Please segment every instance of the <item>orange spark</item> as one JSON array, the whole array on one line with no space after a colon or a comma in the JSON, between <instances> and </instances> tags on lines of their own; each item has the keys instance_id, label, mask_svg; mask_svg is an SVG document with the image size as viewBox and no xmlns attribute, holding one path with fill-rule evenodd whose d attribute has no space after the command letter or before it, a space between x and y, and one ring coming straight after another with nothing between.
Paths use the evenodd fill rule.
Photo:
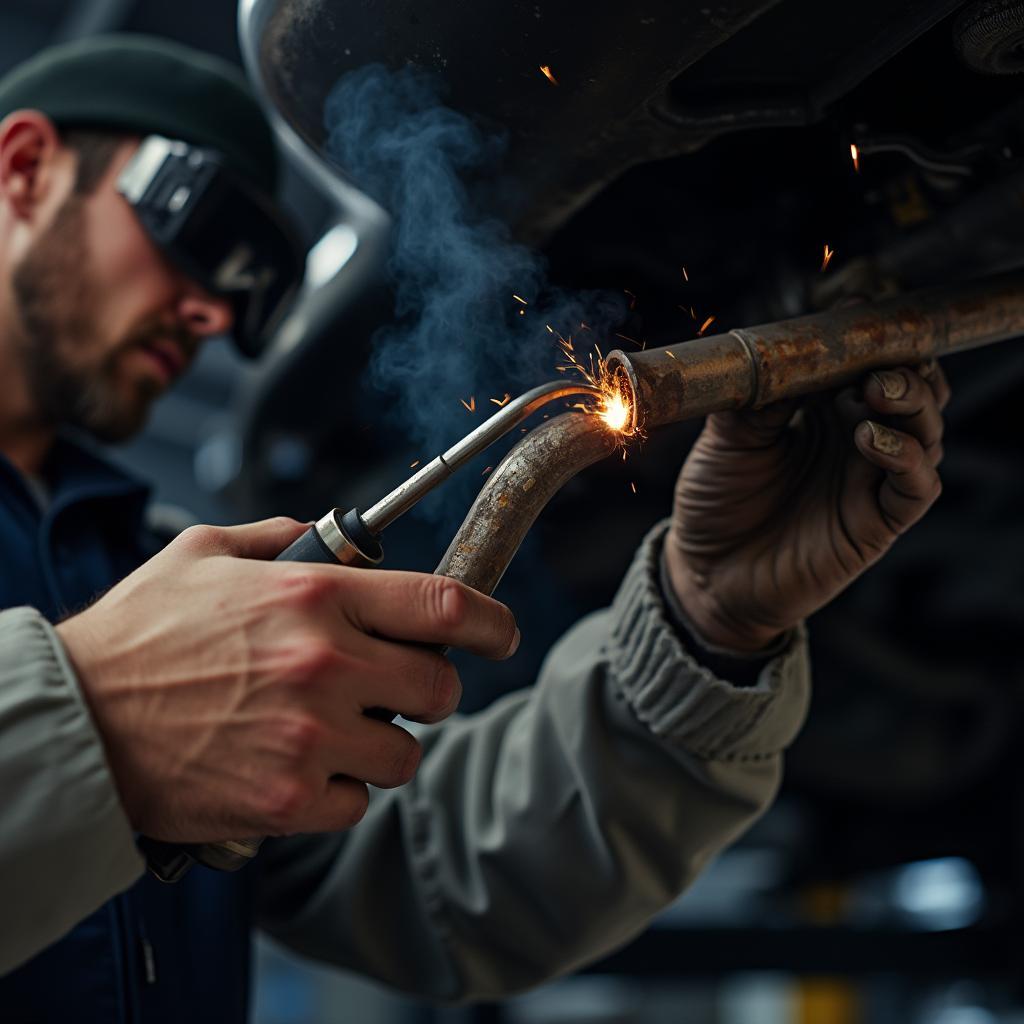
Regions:
<instances>
[{"instance_id":1,"label":"orange spark","mask_svg":"<svg viewBox=\"0 0 1024 1024\"><path fill-rule=\"evenodd\" d=\"M539 69L544 76L555 86L559 84L551 70L550 66L544 65L539 67Z\"/></svg>"},{"instance_id":2,"label":"orange spark","mask_svg":"<svg viewBox=\"0 0 1024 1024\"><path fill-rule=\"evenodd\" d=\"M414 468L420 464L420 460L417 460L411 463L409 468Z\"/></svg>"},{"instance_id":3,"label":"orange spark","mask_svg":"<svg viewBox=\"0 0 1024 1024\"><path fill-rule=\"evenodd\" d=\"M707 318L703 323L698 332L698 336L702 336L708 327L713 323L716 318L712 315Z\"/></svg>"},{"instance_id":4,"label":"orange spark","mask_svg":"<svg viewBox=\"0 0 1024 1024\"><path fill-rule=\"evenodd\" d=\"M460 399L461 404L465 407L467 411L471 412L475 412L475 396L471 396L468 403L464 400Z\"/></svg>"},{"instance_id":5,"label":"orange spark","mask_svg":"<svg viewBox=\"0 0 1024 1024\"><path fill-rule=\"evenodd\" d=\"M859 152L855 143L850 143L850 151L855 172L859 173Z\"/></svg>"},{"instance_id":6,"label":"orange spark","mask_svg":"<svg viewBox=\"0 0 1024 1024\"><path fill-rule=\"evenodd\" d=\"M496 405L500 408L507 404L510 400L510 393L506 392L502 399L490 398L489 401Z\"/></svg>"},{"instance_id":7,"label":"orange spark","mask_svg":"<svg viewBox=\"0 0 1024 1024\"><path fill-rule=\"evenodd\" d=\"M825 271L829 264L834 254L834 250L831 250L827 243L824 246L824 252L823 259L820 270Z\"/></svg>"},{"instance_id":8,"label":"orange spark","mask_svg":"<svg viewBox=\"0 0 1024 1024\"><path fill-rule=\"evenodd\" d=\"M670 350L666 350L666 355L671 358L676 359L676 357Z\"/></svg>"}]
</instances>

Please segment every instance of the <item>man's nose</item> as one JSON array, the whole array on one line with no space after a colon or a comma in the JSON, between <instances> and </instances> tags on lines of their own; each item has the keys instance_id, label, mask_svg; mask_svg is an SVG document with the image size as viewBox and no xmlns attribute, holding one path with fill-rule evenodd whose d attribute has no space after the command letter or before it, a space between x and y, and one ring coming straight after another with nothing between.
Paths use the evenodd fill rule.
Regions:
<instances>
[{"instance_id":1,"label":"man's nose","mask_svg":"<svg viewBox=\"0 0 1024 1024\"><path fill-rule=\"evenodd\" d=\"M227 299L215 296L196 286L186 286L179 299L177 312L181 323L196 337L206 337L228 333L232 328L234 320L233 308Z\"/></svg>"}]
</instances>

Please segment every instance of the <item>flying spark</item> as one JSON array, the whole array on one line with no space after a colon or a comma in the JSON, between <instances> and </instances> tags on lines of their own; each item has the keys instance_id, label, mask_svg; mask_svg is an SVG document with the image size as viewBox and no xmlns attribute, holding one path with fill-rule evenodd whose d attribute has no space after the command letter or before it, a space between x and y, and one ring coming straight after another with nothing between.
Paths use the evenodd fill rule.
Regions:
<instances>
[{"instance_id":1,"label":"flying spark","mask_svg":"<svg viewBox=\"0 0 1024 1024\"><path fill-rule=\"evenodd\" d=\"M684 281L688 283L689 279L687 269L685 265L682 268L682 273Z\"/></svg>"},{"instance_id":2,"label":"flying spark","mask_svg":"<svg viewBox=\"0 0 1024 1024\"><path fill-rule=\"evenodd\" d=\"M698 331L698 336L702 336L709 326L713 323L716 318L713 314L705 320L702 325Z\"/></svg>"},{"instance_id":3,"label":"flying spark","mask_svg":"<svg viewBox=\"0 0 1024 1024\"><path fill-rule=\"evenodd\" d=\"M523 305L525 306L528 305L527 301L518 295L513 292L513 298Z\"/></svg>"},{"instance_id":4,"label":"flying spark","mask_svg":"<svg viewBox=\"0 0 1024 1024\"><path fill-rule=\"evenodd\" d=\"M850 152L855 172L859 173L859 152L855 143L850 143Z\"/></svg>"},{"instance_id":5,"label":"flying spark","mask_svg":"<svg viewBox=\"0 0 1024 1024\"><path fill-rule=\"evenodd\" d=\"M481 475L485 475L491 471L493 467L492 466L488 466L482 471Z\"/></svg>"},{"instance_id":6,"label":"flying spark","mask_svg":"<svg viewBox=\"0 0 1024 1024\"><path fill-rule=\"evenodd\" d=\"M666 350L666 356L675 360L677 358L670 350Z\"/></svg>"},{"instance_id":7,"label":"flying spark","mask_svg":"<svg viewBox=\"0 0 1024 1024\"><path fill-rule=\"evenodd\" d=\"M500 408L506 405L510 400L510 393L506 392L502 399L490 398L489 401L496 405Z\"/></svg>"},{"instance_id":8,"label":"flying spark","mask_svg":"<svg viewBox=\"0 0 1024 1024\"><path fill-rule=\"evenodd\" d=\"M471 396L468 403L464 400L460 399L461 404L465 407L468 412L475 412L475 396Z\"/></svg>"},{"instance_id":9,"label":"flying spark","mask_svg":"<svg viewBox=\"0 0 1024 1024\"><path fill-rule=\"evenodd\" d=\"M831 250L827 243L824 246L824 252L823 259L820 270L825 271L829 264L834 254L834 250Z\"/></svg>"},{"instance_id":10,"label":"flying spark","mask_svg":"<svg viewBox=\"0 0 1024 1024\"><path fill-rule=\"evenodd\" d=\"M541 72L552 84L556 86L559 84L552 71L550 66L545 65L538 68Z\"/></svg>"},{"instance_id":11,"label":"flying spark","mask_svg":"<svg viewBox=\"0 0 1024 1024\"><path fill-rule=\"evenodd\" d=\"M631 488L633 493L636 494L637 490L636 486L634 482L631 482L630 485Z\"/></svg>"},{"instance_id":12,"label":"flying spark","mask_svg":"<svg viewBox=\"0 0 1024 1024\"><path fill-rule=\"evenodd\" d=\"M420 460L417 460L411 463L409 468L414 468L420 464Z\"/></svg>"}]
</instances>

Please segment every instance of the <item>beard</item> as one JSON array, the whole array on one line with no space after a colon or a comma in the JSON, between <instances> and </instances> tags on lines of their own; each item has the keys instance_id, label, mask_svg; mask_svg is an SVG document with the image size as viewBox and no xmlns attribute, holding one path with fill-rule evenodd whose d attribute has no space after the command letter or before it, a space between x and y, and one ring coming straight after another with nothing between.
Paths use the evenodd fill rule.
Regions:
<instances>
[{"instance_id":1,"label":"beard","mask_svg":"<svg viewBox=\"0 0 1024 1024\"><path fill-rule=\"evenodd\" d=\"M127 337L116 344L105 343L97 328L97 291L90 278L83 201L73 194L66 200L47 229L36 240L12 275L12 293L22 328L19 350L28 388L38 414L47 425L70 424L107 443L123 441L137 433L145 425L152 402L162 390L158 382L141 377L129 387L119 376L119 363L125 351L144 344L157 333L166 338L169 329L154 322L143 322ZM186 352L194 344L183 335L178 339Z\"/></svg>"}]
</instances>

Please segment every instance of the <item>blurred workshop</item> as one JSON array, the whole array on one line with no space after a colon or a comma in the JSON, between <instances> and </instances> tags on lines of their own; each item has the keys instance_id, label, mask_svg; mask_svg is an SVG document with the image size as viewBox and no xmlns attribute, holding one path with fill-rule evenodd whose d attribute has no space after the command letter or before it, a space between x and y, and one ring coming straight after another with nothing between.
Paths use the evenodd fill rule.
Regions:
<instances>
[{"instance_id":1,"label":"blurred workshop","mask_svg":"<svg viewBox=\"0 0 1024 1024\"><path fill-rule=\"evenodd\" d=\"M580 448L577 465L550 458L551 484L506 534L495 594L516 613L523 640L516 657L496 665L456 653L470 713L533 680L549 647L579 617L609 602L643 534L671 508L676 469L700 430L702 413L741 402L733 366L803 317L856 369L866 317L894 346L927 329L951 385L940 501L889 555L809 622L815 691L808 720L786 758L784 784L772 808L640 937L576 974L499 1003L431 1007L257 939L250 1019L263 1024L1024 1024L1024 789L1021 782L1024 594L1024 350L1005 325L1024 322L1024 173L1024 0L690 0L605 4L508 0L504 3L315 0L5 0L0 11L0 74L50 44L120 31L156 34L223 57L242 68L270 118L285 160L279 195L308 249L303 284L259 360L244 360L226 339L207 344L188 376L156 406L144 433L109 457L155 483L156 511L170 535L192 522L227 524L282 514L317 522L329 508L370 510L384 537L384 566L431 572L481 520L495 468L516 441L556 409L518 401L530 389L610 370L640 395L680 369L650 351L701 355L706 404L680 413L666 398L628 459ZM441 167L417 197L380 183L386 170L351 118L330 119L338 81L379 67L427 74L440 103L479 151L459 158L472 179L460 199ZM830 388L841 381L804 351L789 364L762 362L751 402ZM483 269L471 251L435 273L431 252L453 253L463 200L487 212L475 244L491 248L495 264ZM474 300L475 281L491 274L508 300L497 320ZM502 444L448 449L503 411ZM400 139L403 184L436 164L411 154L428 140ZM429 494L416 507L400 485L411 477ZM359 515L345 536L359 546Z\"/></svg>"}]
</instances>

